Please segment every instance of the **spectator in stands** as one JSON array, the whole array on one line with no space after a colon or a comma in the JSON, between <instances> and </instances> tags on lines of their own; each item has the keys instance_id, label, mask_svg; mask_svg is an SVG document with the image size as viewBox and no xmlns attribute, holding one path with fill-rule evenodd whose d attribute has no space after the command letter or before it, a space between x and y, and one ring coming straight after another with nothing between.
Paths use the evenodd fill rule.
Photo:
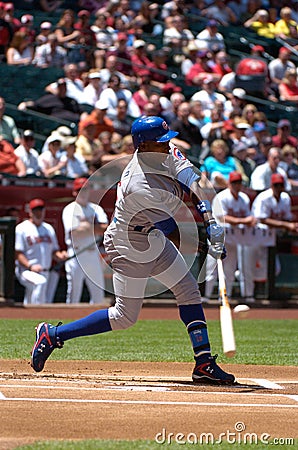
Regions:
<instances>
[{"instance_id":1,"label":"spectator in stands","mask_svg":"<svg viewBox=\"0 0 298 450\"><path fill-rule=\"evenodd\" d=\"M112 50L107 50L106 54L106 58L111 55L114 55L116 58L116 67L117 71L123 73L126 77L131 78L133 74L132 59L131 54L128 50L127 47L128 35L125 33L121 32L117 34L115 45L115 48Z\"/></svg>"},{"instance_id":2,"label":"spectator in stands","mask_svg":"<svg viewBox=\"0 0 298 450\"><path fill-rule=\"evenodd\" d=\"M229 175L231 172L236 170L236 165L235 160L232 156L228 156L229 149L226 143L223 139L217 139L212 142L210 147L211 155L206 158L200 170L211 182L215 188L226 188L228 184Z\"/></svg>"},{"instance_id":3,"label":"spectator in stands","mask_svg":"<svg viewBox=\"0 0 298 450\"><path fill-rule=\"evenodd\" d=\"M71 49L71 47L75 46L79 43L79 39L81 36L81 31L74 28L75 22L75 15L74 11L70 9L63 10L63 12L56 26L56 30L55 31L59 44L63 45L67 49Z\"/></svg>"},{"instance_id":4,"label":"spectator in stands","mask_svg":"<svg viewBox=\"0 0 298 450\"><path fill-rule=\"evenodd\" d=\"M195 42L194 41L190 41L188 45L184 50L185 54L185 59L182 61L181 66L181 72L184 77L188 74L192 67L196 62L197 56L199 49Z\"/></svg>"},{"instance_id":5,"label":"spectator in stands","mask_svg":"<svg viewBox=\"0 0 298 450\"><path fill-rule=\"evenodd\" d=\"M173 16L177 14L184 15L187 11L185 4L185 0L170 0L163 5L161 13L161 19L165 19L170 16Z\"/></svg>"},{"instance_id":6,"label":"spectator in stands","mask_svg":"<svg viewBox=\"0 0 298 450\"><path fill-rule=\"evenodd\" d=\"M101 150L101 146L96 134L96 128L97 124L96 120L92 117L88 117L80 122L80 133L78 138L76 142L76 155L83 157L87 164L89 170L93 170L95 165L100 166L100 159L102 154Z\"/></svg>"},{"instance_id":7,"label":"spectator in stands","mask_svg":"<svg viewBox=\"0 0 298 450\"><path fill-rule=\"evenodd\" d=\"M188 102L182 102L177 109L177 119L171 123L171 130L179 132L178 136L172 140L173 144L177 146L182 152L189 156L196 154L196 156L199 156L200 149L203 139L200 132L199 128L195 125L192 124L189 120L190 110L190 106Z\"/></svg>"},{"instance_id":8,"label":"spectator in stands","mask_svg":"<svg viewBox=\"0 0 298 450\"><path fill-rule=\"evenodd\" d=\"M216 107L214 107L211 111L209 121L203 125L200 130L202 135L203 139L207 140L209 145L216 139L220 139L224 136L222 136L222 131L225 121L222 112Z\"/></svg>"},{"instance_id":9,"label":"spectator in stands","mask_svg":"<svg viewBox=\"0 0 298 450\"><path fill-rule=\"evenodd\" d=\"M24 32L29 38L29 40L30 44L34 44L36 36L36 32L34 26L34 16L30 14L26 14L22 16L20 21L22 25L19 31Z\"/></svg>"},{"instance_id":10,"label":"spectator in stands","mask_svg":"<svg viewBox=\"0 0 298 450\"><path fill-rule=\"evenodd\" d=\"M33 46L30 41L30 37L24 32L20 30L15 33L10 43L6 53L7 65L13 65L24 66L32 63L32 61L34 54L34 50Z\"/></svg>"},{"instance_id":11,"label":"spectator in stands","mask_svg":"<svg viewBox=\"0 0 298 450\"><path fill-rule=\"evenodd\" d=\"M0 97L0 136L5 140L9 141L11 144L16 145L20 144L20 135L16 126L14 119L11 117L6 115L5 112L6 106L4 97Z\"/></svg>"},{"instance_id":12,"label":"spectator in stands","mask_svg":"<svg viewBox=\"0 0 298 450\"><path fill-rule=\"evenodd\" d=\"M102 91L101 77L98 71L99 70L93 70L89 72L87 79L88 79L88 83L84 88L84 103L87 104L94 106L99 99L100 95Z\"/></svg>"},{"instance_id":13,"label":"spectator in stands","mask_svg":"<svg viewBox=\"0 0 298 450\"><path fill-rule=\"evenodd\" d=\"M146 44L144 40L139 39L134 41L133 46L134 51L131 57L132 69L135 76L139 78L147 76L150 76L150 70L151 62L146 53Z\"/></svg>"},{"instance_id":14,"label":"spectator in stands","mask_svg":"<svg viewBox=\"0 0 298 450\"><path fill-rule=\"evenodd\" d=\"M0 173L5 174L13 175L15 176L22 177L26 175L26 168L23 162L14 152L14 147L0 135Z\"/></svg>"},{"instance_id":15,"label":"spectator in stands","mask_svg":"<svg viewBox=\"0 0 298 450\"><path fill-rule=\"evenodd\" d=\"M225 45L224 38L222 34L218 32L218 21L213 19L208 21L205 27L201 32L197 34L196 38L195 43L198 48L202 50L208 50L214 52L218 52L225 49Z\"/></svg>"},{"instance_id":16,"label":"spectator in stands","mask_svg":"<svg viewBox=\"0 0 298 450\"><path fill-rule=\"evenodd\" d=\"M64 66L64 70L66 85L67 88L66 93L67 97L74 99L77 103L81 104L85 104L84 89L84 84L80 77L79 69L77 64L71 63ZM47 92L56 93L57 89L57 83L51 83L45 89Z\"/></svg>"},{"instance_id":17,"label":"spectator in stands","mask_svg":"<svg viewBox=\"0 0 298 450\"><path fill-rule=\"evenodd\" d=\"M94 67L95 63L96 53L96 38L95 34L91 28L90 21L90 12L84 8L77 13L78 19L74 25L74 29L80 31L79 44L81 46L80 51L80 57L75 57L74 62L82 61L86 61L87 65L90 67ZM68 60L72 61L70 56Z\"/></svg>"},{"instance_id":18,"label":"spectator in stands","mask_svg":"<svg viewBox=\"0 0 298 450\"><path fill-rule=\"evenodd\" d=\"M101 77L102 87L107 89L110 78L113 74L117 75L120 79L121 81L121 85L124 87L128 87L129 83L129 78L127 77L122 73L117 70L117 57L113 55L109 55L111 56L107 56L105 65L106 66L99 71Z\"/></svg>"},{"instance_id":19,"label":"spectator in stands","mask_svg":"<svg viewBox=\"0 0 298 450\"><path fill-rule=\"evenodd\" d=\"M289 59L291 55L291 51L285 47L281 47L279 50L278 58L274 59L268 64L268 68L270 77L271 86L278 96L279 94L278 87L284 78L285 74L288 69L295 69L295 64L291 61Z\"/></svg>"},{"instance_id":20,"label":"spectator in stands","mask_svg":"<svg viewBox=\"0 0 298 450\"><path fill-rule=\"evenodd\" d=\"M158 87L156 88L162 89L168 80L168 68L166 62L168 57L167 52L162 49L152 52L152 61L150 64L150 76L152 85Z\"/></svg>"},{"instance_id":21,"label":"spectator in stands","mask_svg":"<svg viewBox=\"0 0 298 450\"><path fill-rule=\"evenodd\" d=\"M186 17L179 15L175 15L172 19L172 26L166 29L165 30L163 36L163 45L171 48L174 53L179 54L183 54L183 49L188 46L189 42L194 40L194 36L192 32L187 28L186 21Z\"/></svg>"},{"instance_id":22,"label":"spectator in stands","mask_svg":"<svg viewBox=\"0 0 298 450\"><path fill-rule=\"evenodd\" d=\"M257 191L262 191L270 188L271 182L271 175L275 173L282 175L285 181L285 189L290 192L291 186L288 181L286 173L284 169L280 167L281 155L281 149L277 147L271 147L268 153L267 162L256 167L253 172L251 178L251 182L250 187Z\"/></svg>"},{"instance_id":23,"label":"spectator in stands","mask_svg":"<svg viewBox=\"0 0 298 450\"><path fill-rule=\"evenodd\" d=\"M242 112L242 118L245 120L252 126L254 121L254 113L258 112L257 111L257 107L253 104L249 104L251 103L244 105Z\"/></svg>"},{"instance_id":24,"label":"spectator in stands","mask_svg":"<svg viewBox=\"0 0 298 450\"><path fill-rule=\"evenodd\" d=\"M58 44L57 36L53 33L48 35L47 41L36 47L35 52L34 58L32 63L38 67L44 68L51 67L62 68L66 65L67 61L67 52L63 47Z\"/></svg>"},{"instance_id":25,"label":"spectator in stands","mask_svg":"<svg viewBox=\"0 0 298 450\"><path fill-rule=\"evenodd\" d=\"M39 0L38 3L39 9L40 9L45 12L55 12L58 8L58 11L63 4L65 2L62 0Z\"/></svg>"},{"instance_id":26,"label":"spectator in stands","mask_svg":"<svg viewBox=\"0 0 298 450\"><path fill-rule=\"evenodd\" d=\"M132 96L135 102L138 106L140 110L140 113L143 114L144 110L144 106L148 103L150 96L153 93L152 88L150 76L143 76L141 79L139 86L139 89L134 92Z\"/></svg>"},{"instance_id":27,"label":"spectator in stands","mask_svg":"<svg viewBox=\"0 0 298 450\"><path fill-rule=\"evenodd\" d=\"M219 51L215 56L215 63L212 67L213 74L214 73L215 73L219 75L219 81L221 80L223 76L229 73L233 72L233 71L229 64L228 59L227 53L224 51Z\"/></svg>"},{"instance_id":28,"label":"spectator in stands","mask_svg":"<svg viewBox=\"0 0 298 450\"><path fill-rule=\"evenodd\" d=\"M76 145L77 136L67 136L63 141L62 148L66 151L61 157L62 161L66 160L65 173L66 176L73 179L88 176L88 168L85 160L81 155L75 154L76 150Z\"/></svg>"},{"instance_id":29,"label":"spectator in stands","mask_svg":"<svg viewBox=\"0 0 298 450\"><path fill-rule=\"evenodd\" d=\"M293 27L297 29L297 23L292 18L292 11L290 7L286 6L280 9L280 19L276 21L275 26L275 36L286 40L291 34L291 27Z\"/></svg>"},{"instance_id":30,"label":"spectator in stands","mask_svg":"<svg viewBox=\"0 0 298 450\"><path fill-rule=\"evenodd\" d=\"M66 94L67 87L66 86L66 81L63 77L57 80L57 94L47 93L38 99L34 101L26 101L22 102L18 105L18 109L21 110L31 109L44 114L53 116L68 121L78 121L83 110L79 104L72 98L68 97Z\"/></svg>"},{"instance_id":31,"label":"spectator in stands","mask_svg":"<svg viewBox=\"0 0 298 450\"><path fill-rule=\"evenodd\" d=\"M63 155L59 154L58 153L61 147L62 142L60 134L53 132L47 139L48 146L48 150L40 154L38 158L38 163L42 173L44 177L49 178L65 175L66 159Z\"/></svg>"},{"instance_id":32,"label":"spectator in stands","mask_svg":"<svg viewBox=\"0 0 298 450\"><path fill-rule=\"evenodd\" d=\"M38 45L46 44L48 41L49 35L52 34L52 23L48 21L45 21L40 24L40 28L39 33L36 37L35 42Z\"/></svg>"},{"instance_id":33,"label":"spectator in stands","mask_svg":"<svg viewBox=\"0 0 298 450\"><path fill-rule=\"evenodd\" d=\"M237 17L234 13L231 8L229 8L224 0L215 0L211 5L201 11L202 16L212 20L212 19L216 18L216 19L222 26L226 26L231 25L237 23Z\"/></svg>"},{"instance_id":34,"label":"spectator in stands","mask_svg":"<svg viewBox=\"0 0 298 450\"><path fill-rule=\"evenodd\" d=\"M119 134L123 137L129 135L131 130L131 126L134 119L130 119L127 114L127 104L126 100L122 99L118 99L117 110L117 114L116 116L112 121L115 132Z\"/></svg>"},{"instance_id":35,"label":"spectator in stands","mask_svg":"<svg viewBox=\"0 0 298 450\"><path fill-rule=\"evenodd\" d=\"M4 60L8 46L12 38L14 33L13 29L10 24L9 24L5 18L5 4L2 2L0 2L0 60Z\"/></svg>"},{"instance_id":36,"label":"spectator in stands","mask_svg":"<svg viewBox=\"0 0 298 450\"><path fill-rule=\"evenodd\" d=\"M189 85L202 87L203 85L204 79L212 79L216 84L221 77L217 74L213 72L213 68L209 65L210 60L209 58L210 54L207 50L203 50L197 52L196 62L192 66L188 72L185 77L185 82Z\"/></svg>"},{"instance_id":37,"label":"spectator in stands","mask_svg":"<svg viewBox=\"0 0 298 450\"><path fill-rule=\"evenodd\" d=\"M200 101L190 101L189 105L190 107L190 112L189 119L190 123L191 123L201 130L202 126L204 126L206 122L206 118L205 115L203 111L202 104Z\"/></svg>"},{"instance_id":38,"label":"spectator in stands","mask_svg":"<svg viewBox=\"0 0 298 450\"><path fill-rule=\"evenodd\" d=\"M25 166L26 170L26 175L31 175L40 176L41 174L38 161L38 157L39 155L37 151L34 147L35 141L34 137L34 133L31 129L27 129L22 132L20 145L16 148L14 152L17 157L21 159Z\"/></svg>"},{"instance_id":39,"label":"spectator in stands","mask_svg":"<svg viewBox=\"0 0 298 450\"><path fill-rule=\"evenodd\" d=\"M230 117L231 114L241 116L243 111L243 109L247 103L246 98L246 92L244 89L240 88L234 88L231 94L226 94L228 98L230 99L226 101L224 106L226 114Z\"/></svg>"},{"instance_id":40,"label":"spectator in stands","mask_svg":"<svg viewBox=\"0 0 298 450\"><path fill-rule=\"evenodd\" d=\"M282 101L286 101L291 102L298 104L298 86L296 70L294 69L288 69L285 73L284 77L278 87L279 91L280 100Z\"/></svg>"},{"instance_id":41,"label":"spectator in stands","mask_svg":"<svg viewBox=\"0 0 298 450\"><path fill-rule=\"evenodd\" d=\"M280 119L277 125L277 134L273 136L272 137L272 141L274 146L281 148L282 148L287 144L293 146L297 149L298 147L298 140L296 136L291 135L291 122L287 119Z\"/></svg>"},{"instance_id":42,"label":"spectator in stands","mask_svg":"<svg viewBox=\"0 0 298 450\"><path fill-rule=\"evenodd\" d=\"M96 18L94 22L91 26L91 30L95 33L97 50L96 53L96 60L95 64L96 68L100 69L104 67L104 63L106 56L106 52L109 48L113 46L114 41L110 30L107 25L107 17L105 13L96 14Z\"/></svg>"},{"instance_id":43,"label":"spectator in stands","mask_svg":"<svg viewBox=\"0 0 298 450\"><path fill-rule=\"evenodd\" d=\"M272 141L272 137L268 135L264 135L259 141L256 147L252 149L250 148L249 150L252 155L253 160L256 166L258 166L267 162L268 158L268 154L270 149L273 145Z\"/></svg>"},{"instance_id":44,"label":"spectator in stands","mask_svg":"<svg viewBox=\"0 0 298 450\"><path fill-rule=\"evenodd\" d=\"M298 174L297 151L297 147L292 146L288 144L287 144L282 147L281 156L282 154L282 160L280 163L280 167L282 167L285 171L287 175L289 183L290 183L292 187L298 187Z\"/></svg>"},{"instance_id":45,"label":"spectator in stands","mask_svg":"<svg viewBox=\"0 0 298 450\"><path fill-rule=\"evenodd\" d=\"M8 22L13 32L14 33L20 29L22 24L18 18L14 17L15 8L13 3L5 3L4 6L5 15L4 16L5 21Z\"/></svg>"},{"instance_id":46,"label":"spectator in stands","mask_svg":"<svg viewBox=\"0 0 298 450\"><path fill-rule=\"evenodd\" d=\"M256 164L252 159L248 157L248 146L243 142L240 141L233 146L232 154L235 160L237 171L241 173L243 182L245 186L249 187L252 173L254 171Z\"/></svg>"},{"instance_id":47,"label":"spectator in stands","mask_svg":"<svg viewBox=\"0 0 298 450\"><path fill-rule=\"evenodd\" d=\"M151 3L148 1L143 1L137 14L135 18L133 19L132 24L133 28L137 24L141 28L143 32L147 34L156 36L162 33L162 27L158 24L156 22L157 17L159 13L159 3Z\"/></svg>"},{"instance_id":48,"label":"spectator in stands","mask_svg":"<svg viewBox=\"0 0 298 450\"><path fill-rule=\"evenodd\" d=\"M99 134L105 131L112 133L114 132L114 128L113 123L111 119L107 117L107 110L108 106L107 103L101 100L98 100L90 114L82 118L78 125L79 131L79 136L81 133L81 125L85 123L85 119L91 119L95 126L95 137L98 138Z\"/></svg>"},{"instance_id":49,"label":"spectator in stands","mask_svg":"<svg viewBox=\"0 0 298 450\"><path fill-rule=\"evenodd\" d=\"M116 117L118 100L123 98L127 101L128 107L128 115L134 118L141 116L140 111L138 106L132 97L132 93L127 89L121 88L121 80L119 76L113 73L110 78L109 83L107 88L103 90L100 96L100 100L108 105L107 116L113 120Z\"/></svg>"},{"instance_id":50,"label":"spectator in stands","mask_svg":"<svg viewBox=\"0 0 298 450\"><path fill-rule=\"evenodd\" d=\"M198 100L202 102L203 111L206 116L210 115L210 111L214 108L216 99L225 104L226 98L224 95L219 93L215 91L216 86L213 75L209 74L203 80L202 89L194 94L190 99L194 101Z\"/></svg>"},{"instance_id":51,"label":"spectator in stands","mask_svg":"<svg viewBox=\"0 0 298 450\"><path fill-rule=\"evenodd\" d=\"M260 163L259 158L263 159L263 156L260 150L260 143L265 137L270 136L267 124L264 120L256 120L256 114L253 123L253 125L249 131L252 130L254 134L250 136L249 141L249 147L248 151L249 155L256 163L258 166Z\"/></svg>"},{"instance_id":52,"label":"spectator in stands","mask_svg":"<svg viewBox=\"0 0 298 450\"><path fill-rule=\"evenodd\" d=\"M243 23L244 27L250 28L254 31L260 36L267 38L274 39L275 37L275 25L269 21L269 13L264 9L259 9L252 17L245 22Z\"/></svg>"}]
</instances>

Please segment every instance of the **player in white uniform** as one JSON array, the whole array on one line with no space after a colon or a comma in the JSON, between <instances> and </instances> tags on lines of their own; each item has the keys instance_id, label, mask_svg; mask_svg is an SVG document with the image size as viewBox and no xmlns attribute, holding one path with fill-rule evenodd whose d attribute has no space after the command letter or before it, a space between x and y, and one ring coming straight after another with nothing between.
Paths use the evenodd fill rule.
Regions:
<instances>
[{"instance_id":1,"label":"player in white uniform","mask_svg":"<svg viewBox=\"0 0 298 450\"><path fill-rule=\"evenodd\" d=\"M272 231L279 229L284 229L291 232L298 233L298 223L293 221L292 222L291 201L289 194L285 192L286 180L280 173L275 173L271 175L271 187L257 195L252 205L252 213L266 229L271 227ZM267 248L262 246L251 246L248 250L245 263L255 268L255 281L263 281L267 279L268 253ZM278 273L279 270L279 262L277 258L276 265Z\"/></svg>"},{"instance_id":2,"label":"player in white uniform","mask_svg":"<svg viewBox=\"0 0 298 450\"><path fill-rule=\"evenodd\" d=\"M51 267L53 259L58 262L65 260L67 256L66 252L60 251L55 231L53 227L44 221L45 213L45 203L42 199L36 198L29 201L29 219L22 222L16 226L15 237L16 267L16 275L19 281L25 288L24 304L37 304L50 303L53 301L59 277L58 273L54 271L48 271ZM41 274L45 277L46 282L42 284L36 284L24 278L23 274L26 269Z\"/></svg>"},{"instance_id":3,"label":"player in white uniform","mask_svg":"<svg viewBox=\"0 0 298 450\"><path fill-rule=\"evenodd\" d=\"M107 227L108 219L106 214L103 209L98 205L89 201L90 191L90 187L87 182L87 178L77 178L73 184L73 194L76 200L64 207L62 214L62 219L64 227L65 236L65 240L68 250L68 256L72 256L85 248L87 249L65 263L65 267L67 276L67 303L80 303L84 280L89 291L90 299L90 304L104 304L104 279L102 266L96 245L94 241L94 235L97 237L102 236Z\"/></svg>"},{"instance_id":4,"label":"player in white uniform","mask_svg":"<svg viewBox=\"0 0 298 450\"><path fill-rule=\"evenodd\" d=\"M242 186L242 177L240 172L235 171L230 173L229 178L229 187L218 193L213 202L212 208L215 214L217 220L229 228L229 233L226 237L225 244L227 252L227 257L223 262L225 271L227 295L231 298L237 263L240 274L240 288L242 297L248 302L252 302L254 293L254 272L252 267L245 263L245 258L246 246L241 245L241 241L237 244L230 242L228 236L241 224L243 233L245 233L247 227L252 227L256 225L257 219L251 214L250 205L250 200L247 194L241 192ZM211 297L217 275L214 266L213 259L209 254L207 258L206 275L205 296L207 301Z\"/></svg>"},{"instance_id":5,"label":"player in white uniform","mask_svg":"<svg viewBox=\"0 0 298 450\"><path fill-rule=\"evenodd\" d=\"M100 333L130 327L136 322L142 306L147 279L151 276L157 279L173 292L178 304L180 316L188 331L192 345L196 364L192 376L194 382L217 384L233 384L235 380L234 376L223 371L216 363L216 357L212 357L205 318L197 282L191 274L180 252L167 236L177 234L177 228L173 216L180 206L184 188L190 195L206 225L206 229L214 256L220 258L223 252L224 229L217 224L212 215L210 201L205 199L207 195L200 186L200 176L194 171L191 163L185 159L176 148L170 147L169 141L179 133L170 130L166 122L161 117L151 116L138 119L132 124L132 135L136 151L131 161L124 170L118 188L114 217L105 234L104 244L114 270L113 279L116 305L104 310L100 310L80 320L58 327L42 322L37 328L36 341L32 351L31 366L38 372L42 370L47 359L55 348L62 347L64 341L80 336Z\"/></svg>"}]
</instances>

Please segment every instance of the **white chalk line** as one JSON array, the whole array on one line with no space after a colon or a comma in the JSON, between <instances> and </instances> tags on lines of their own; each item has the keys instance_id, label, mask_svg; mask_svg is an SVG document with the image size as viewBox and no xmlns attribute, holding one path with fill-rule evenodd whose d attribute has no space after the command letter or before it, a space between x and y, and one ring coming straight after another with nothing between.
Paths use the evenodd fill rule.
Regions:
<instances>
[{"instance_id":1,"label":"white chalk line","mask_svg":"<svg viewBox=\"0 0 298 450\"><path fill-rule=\"evenodd\" d=\"M298 409L298 405L271 404L255 403L230 403L208 402L180 401L158 401L138 400L134 400L94 399L85 399L45 398L29 398L16 397L10 398L0 399L0 401L35 402L39 402L78 403L83 403L116 404L127 404L134 405L138 404L147 405L156 405L179 406L204 406L213 407L211 406L220 407L253 408L279 408Z\"/></svg>"},{"instance_id":2,"label":"white chalk line","mask_svg":"<svg viewBox=\"0 0 298 450\"><path fill-rule=\"evenodd\" d=\"M118 390L130 392L131 391L165 392L178 395L184 394L197 395L220 395L218 396L228 395L233 396L238 395L260 397L279 397L290 398L295 397L295 395L271 393L246 392L220 391L213 391L185 390L173 390L168 387L163 386L157 387L148 385L144 386L129 385L113 386L108 385L93 387L69 386L34 385L22 384L0 384L0 388L19 389L61 390L66 391L70 391L74 390L81 391L101 391ZM186 385L179 385L173 384L172 387L180 387Z\"/></svg>"},{"instance_id":3,"label":"white chalk line","mask_svg":"<svg viewBox=\"0 0 298 450\"><path fill-rule=\"evenodd\" d=\"M266 379L256 378L250 378L249 380L253 381L258 384L266 388L272 389L276 389L280 390L285 388L276 383Z\"/></svg>"},{"instance_id":4,"label":"white chalk line","mask_svg":"<svg viewBox=\"0 0 298 450\"><path fill-rule=\"evenodd\" d=\"M5 400L6 398L2 392L0 390L0 400Z\"/></svg>"}]
</instances>

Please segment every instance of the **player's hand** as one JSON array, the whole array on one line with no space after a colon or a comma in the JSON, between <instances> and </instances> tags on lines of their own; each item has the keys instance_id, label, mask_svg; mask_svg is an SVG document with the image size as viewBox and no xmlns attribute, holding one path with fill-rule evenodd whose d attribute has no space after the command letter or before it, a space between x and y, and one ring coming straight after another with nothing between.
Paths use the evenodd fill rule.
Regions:
<instances>
[{"instance_id":1,"label":"player's hand","mask_svg":"<svg viewBox=\"0 0 298 450\"><path fill-rule=\"evenodd\" d=\"M224 230L222 226L218 224L214 221L214 222L209 223L206 229L208 240L209 240L211 245L222 244L223 247L224 239Z\"/></svg>"},{"instance_id":2,"label":"player's hand","mask_svg":"<svg viewBox=\"0 0 298 450\"><path fill-rule=\"evenodd\" d=\"M210 245L208 249L208 252L213 258L218 259L225 259L227 255L227 252L225 247L223 244L219 243L219 244Z\"/></svg>"},{"instance_id":3,"label":"player's hand","mask_svg":"<svg viewBox=\"0 0 298 450\"><path fill-rule=\"evenodd\" d=\"M30 266L30 271L39 273L43 271L43 267L39 264L34 264Z\"/></svg>"}]
</instances>

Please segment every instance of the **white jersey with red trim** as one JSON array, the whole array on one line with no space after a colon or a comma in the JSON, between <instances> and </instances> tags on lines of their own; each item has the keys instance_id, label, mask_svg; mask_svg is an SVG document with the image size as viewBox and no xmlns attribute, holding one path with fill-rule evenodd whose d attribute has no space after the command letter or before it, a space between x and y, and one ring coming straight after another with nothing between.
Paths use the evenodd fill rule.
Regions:
<instances>
[{"instance_id":1,"label":"white jersey with red trim","mask_svg":"<svg viewBox=\"0 0 298 450\"><path fill-rule=\"evenodd\" d=\"M252 205L252 211L253 215L259 219L271 218L273 219L286 221L292 219L291 206L291 200L289 194L285 192L281 193L279 200L274 197L272 189L271 188L258 194L254 201Z\"/></svg>"},{"instance_id":2,"label":"white jersey with red trim","mask_svg":"<svg viewBox=\"0 0 298 450\"><path fill-rule=\"evenodd\" d=\"M213 202L213 210L216 218L220 219L221 216L229 215L234 217L243 218L251 215L250 206L250 200L247 194L240 191L237 199L232 194L229 188L228 188L218 193Z\"/></svg>"},{"instance_id":3,"label":"white jersey with red trim","mask_svg":"<svg viewBox=\"0 0 298 450\"><path fill-rule=\"evenodd\" d=\"M24 253L29 262L30 265L35 264L40 264L45 269L50 269L52 262L52 254L59 249L56 234L54 229L49 223L43 222L39 227L29 220L25 220L16 226L15 241L15 250ZM25 269L22 265L21 267L17 261L16 263L20 272Z\"/></svg>"}]
</instances>

